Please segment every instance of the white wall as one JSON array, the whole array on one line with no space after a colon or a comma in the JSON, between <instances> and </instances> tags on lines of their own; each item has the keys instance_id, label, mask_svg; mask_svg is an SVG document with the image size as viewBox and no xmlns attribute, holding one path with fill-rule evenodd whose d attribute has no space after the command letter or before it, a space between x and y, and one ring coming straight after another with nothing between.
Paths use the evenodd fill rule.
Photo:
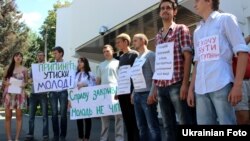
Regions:
<instances>
[{"instance_id":1,"label":"white wall","mask_svg":"<svg viewBox=\"0 0 250 141\"><path fill-rule=\"evenodd\" d=\"M109 29L119 24L140 12L153 5L159 2L159 0L74 0L69 8L62 8L57 11L57 22L56 41L56 45L61 45L65 50L65 59L71 59L74 54L75 49L86 42L98 36L99 36L99 30L100 26L104 25L108 27Z\"/></svg>"},{"instance_id":2,"label":"white wall","mask_svg":"<svg viewBox=\"0 0 250 141\"><path fill-rule=\"evenodd\" d=\"M71 28L72 24L71 8L60 8L62 9L58 9L57 13L56 30L56 46L61 46L64 50L64 60L68 61L71 60L75 61L75 59L71 56L73 56L75 52L75 48L73 47L71 41L72 43L73 34L71 31L70 26Z\"/></svg>"},{"instance_id":3,"label":"white wall","mask_svg":"<svg viewBox=\"0 0 250 141\"><path fill-rule=\"evenodd\" d=\"M231 13L235 15L236 16L240 26L242 30L245 34L246 35L250 34L249 25L248 19L250 16L250 1L248 0L221 0L220 8L225 12Z\"/></svg>"},{"instance_id":4,"label":"white wall","mask_svg":"<svg viewBox=\"0 0 250 141\"><path fill-rule=\"evenodd\" d=\"M142 11L147 8L160 1L158 0L74 0L74 1L70 8L72 9L72 20L74 21L72 24L72 32L74 32L74 37L72 40L72 45L76 47L77 47L95 37L99 35L99 30L100 26L104 25L108 27L109 28L111 28L117 25L127 19Z\"/></svg>"},{"instance_id":5,"label":"white wall","mask_svg":"<svg viewBox=\"0 0 250 141\"><path fill-rule=\"evenodd\" d=\"M58 9L57 14L56 42L56 46L62 46L65 52L64 59L67 61L71 60L76 61L75 55L75 49L86 42L98 36L99 36L99 30L100 26L104 25L108 27L109 29L119 24L140 12L153 5L159 2L159 0L109 0L74 0L69 8L62 8ZM90 60L90 66L93 72L95 72L96 66L99 64Z\"/></svg>"}]
</instances>

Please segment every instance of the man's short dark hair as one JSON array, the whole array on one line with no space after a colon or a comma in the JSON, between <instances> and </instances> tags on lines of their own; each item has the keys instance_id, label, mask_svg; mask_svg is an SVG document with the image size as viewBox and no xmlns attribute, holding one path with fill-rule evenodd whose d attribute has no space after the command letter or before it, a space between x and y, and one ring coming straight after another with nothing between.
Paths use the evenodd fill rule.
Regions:
<instances>
[{"instance_id":1,"label":"man's short dark hair","mask_svg":"<svg viewBox=\"0 0 250 141\"><path fill-rule=\"evenodd\" d=\"M212 0L212 8L214 11L218 11L219 9L220 0Z\"/></svg>"},{"instance_id":2,"label":"man's short dark hair","mask_svg":"<svg viewBox=\"0 0 250 141\"><path fill-rule=\"evenodd\" d=\"M159 4L159 7L158 8L160 13L160 11L162 3L166 2L170 2L172 5L172 7L174 10L177 9L178 4L177 1L178 0L161 0Z\"/></svg>"},{"instance_id":3,"label":"man's short dark hair","mask_svg":"<svg viewBox=\"0 0 250 141\"><path fill-rule=\"evenodd\" d=\"M45 55L43 51L39 51L38 50L37 55L39 54L41 54Z\"/></svg>"},{"instance_id":4,"label":"man's short dark hair","mask_svg":"<svg viewBox=\"0 0 250 141\"><path fill-rule=\"evenodd\" d=\"M103 46L103 49L109 48L110 49L114 52L114 48L112 46L108 44L107 44Z\"/></svg>"},{"instance_id":5,"label":"man's short dark hair","mask_svg":"<svg viewBox=\"0 0 250 141\"><path fill-rule=\"evenodd\" d=\"M51 50L54 51L59 51L57 52L62 53L62 56L64 56L64 51L62 47L58 46L55 47Z\"/></svg>"}]
</instances>

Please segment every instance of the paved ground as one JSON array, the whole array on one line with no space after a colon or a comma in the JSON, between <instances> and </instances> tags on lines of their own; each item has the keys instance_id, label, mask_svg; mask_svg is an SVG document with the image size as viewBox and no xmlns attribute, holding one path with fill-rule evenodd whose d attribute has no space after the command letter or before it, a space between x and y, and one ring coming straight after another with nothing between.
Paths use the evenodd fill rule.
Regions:
<instances>
[{"instance_id":1,"label":"paved ground","mask_svg":"<svg viewBox=\"0 0 250 141\"><path fill-rule=\"evenodd\" d=\"M67 141L76 141L78 136L77 137L77 132L76 121L72 120L68 120L68 129L67 138L66 136ZM92 128L90 140L93 141L97 141L99 140L100 128L101 123L99 118L94 118L92 121ZM42 140L42 117L36 117L35 126L34 137L35 135L35 140L38 141ZM0 141L3 141L7 140L6 137L4 127L4 114L5 113L1 112L0 117ZM23 141L25 136L28 131L28 115L23 115L23 122L22 133L20 137L20 140ZM112 118L111 119L112 123L111 121L110 136L110 141L112 141L114 137L114 127L113 129L114 122ZM15 135L15 125L16 121L14 117L12 120L12 136L14 139ZM50 126L49 130L50 139L52 139L53 133L51 123L51 118L49 118L49 126Z\"/></svg>"},{"instance_id":2,"label":"paved ground","mask_svg":"<svg viewBox=\"0 0 250 141\"><path fill-rule=\"evenodd\" d=\"M100 136L101 124L100 118L95 118L93 119L92 120L92 127L91 132L90 141L99 141ZM68 120L68 124L67 141L76 141L78 136L77 137L77 132L76 121L74 121ZM42 119L41 117L37 117L35 123L35 140L37 141L41 141L42 139ZM4 112L2 111L0 111L0 141L7 141L5 133L4 122ZM22 132L20 137L20 141L23 141L26 133L27 133L28 129L28 115L23 115L23 123ZM110 140L108 141L114 141L114 120L115 119L111 118L110 138ZM15 133L15 119L13 116L12 123L12 136L14 139ZM49 123L50 127L49 129L50 139L52 139L53 134L51 124L51 118L49 118ZM126 135L126 130L125 133Z\"/></svg>"}]
</instances>

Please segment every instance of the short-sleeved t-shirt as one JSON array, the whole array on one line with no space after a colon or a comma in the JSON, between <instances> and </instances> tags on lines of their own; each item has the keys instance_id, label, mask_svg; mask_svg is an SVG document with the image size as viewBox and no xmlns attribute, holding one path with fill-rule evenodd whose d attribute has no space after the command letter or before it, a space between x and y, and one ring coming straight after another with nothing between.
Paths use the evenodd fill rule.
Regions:
<instances>
[{"instance_id":1,"label":"short-sleeved t-shirt","mask_svg":"<svg viewBox=\"0 0 250 141\"><path fill-rule=\"evenodd\" d=\"M97 71L96 76L101 79L101 84L117 84L118 75L118 71L119 61L113 58L112 60L106 60L100 63L98 67L97 66Z\"/></svg>"},{"instance_id":2,"label":"short-sleeved t-shirt","mask_svg":"<svg viewBox=\"0 0 250 141\"><path fill-rule=\"evenodd\" d=\"M130 50L130 51L121 55L119 59L119 67L123 66L124 65L128 65L132 66L139 53L138 52L134 50Z\"/></svg>"}]
</instances>

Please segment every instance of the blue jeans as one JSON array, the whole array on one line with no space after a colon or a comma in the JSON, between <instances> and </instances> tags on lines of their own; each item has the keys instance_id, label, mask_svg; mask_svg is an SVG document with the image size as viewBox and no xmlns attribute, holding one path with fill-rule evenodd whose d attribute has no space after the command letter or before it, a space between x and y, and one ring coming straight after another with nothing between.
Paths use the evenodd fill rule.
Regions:
<instances>
[{"instance_id":1,"label":"blue jeans","mask_svg":"<svg viewBox=\"0 0 250 141\"><path fill-rule=\"evenodd\" d=\"M148 105L147 103L147 99L149 94L149 92L141 92L139 93L135 93L134 96L134 105L136 120L139 131L140 139L142 141L161 141L161 134L159 122L158 117L157 108L157 104Z\"/></svg>"},{"instance_id":2,"label":"blue jeans","mask_svg":"<svg viewBox=\"0 0 250 141\"><path fill-rule=\"evenodd\" d=\"M181 82L178 82L176 83L166 87L158 87L158 99L160 106L162 117L163 124L165 131L166 137L166 141L176 141L177 134L176 129L178 124L182 125L185 124L193 124L192 122L191 113L186 101L187 100L180 100L180 94Z\"/></svg>"},{"instance_id":3,"label":"blue jeans","mask_svg":"<svg viewBox=\"0 0 250 141\"><path fill-rule=\"evenodd\" d=\"M212 125L221 124L235 125L236 123L236 119L234 107L232 106L228 100L228 96L230 91L232 87L232 83L230 83L226 85L226 86L219 90L214 92L203 94L196 94L197 119L197 123L203 125Z\"/></svg>"},{"instance_id":4,"label":"blue jeans","mask_svg":"<svg viewBox=\"0 0 250 141\"><path fill-rule=\"evenodd\" d=\"M35 94L32 93L30 96L29 101L30 102L29 107L29 130L28 135L33 136L34 134L34 127L35 125L34 126L35 115L37 108L38 104L40 103L42 109L43 121L43 136L48 136L48 102L47 93Z\"/></svg>"},{"instance_id":5,"label":"blue jeans","mask_svg":"<svg viewBox=\"0 0 250 141\"><path fill-rule=\"evenodd\" d=\"M67 133L67 115L68 97L68 93L66 89L65 91L55 92L51 92L50 95L50 100L52 112L52 123L54 135L55 138L59 138L59 136L65 138ZM59 127L58 114L59 116L58 110L58 100L60 104L60 129L59 131Z\"/></svg>"}]
</instances>

